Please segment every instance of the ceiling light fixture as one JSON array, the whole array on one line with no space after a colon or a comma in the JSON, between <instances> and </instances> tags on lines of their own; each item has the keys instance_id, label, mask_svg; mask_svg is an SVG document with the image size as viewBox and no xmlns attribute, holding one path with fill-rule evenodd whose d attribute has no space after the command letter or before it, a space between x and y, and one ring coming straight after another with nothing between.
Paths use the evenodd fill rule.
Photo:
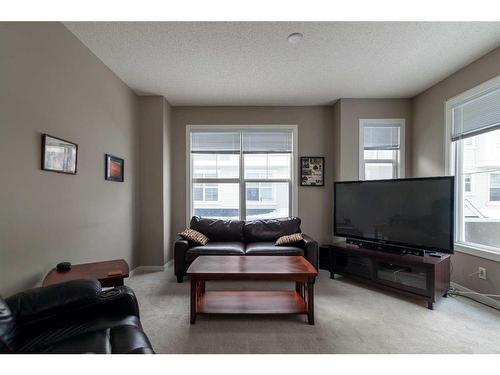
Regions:
<instances>
[{"instance_id":1,"label":"ceiling light fixture","mask_svg":"<svg viewBox=\"0 0 500 375\"><path fill-rule=\"evenodd\" d=\"M300 42L303 38L303 34L301 33L296 32L289 35L288 38L287 37L289 43L295 44Z\"/></svg>"}]
</instances>

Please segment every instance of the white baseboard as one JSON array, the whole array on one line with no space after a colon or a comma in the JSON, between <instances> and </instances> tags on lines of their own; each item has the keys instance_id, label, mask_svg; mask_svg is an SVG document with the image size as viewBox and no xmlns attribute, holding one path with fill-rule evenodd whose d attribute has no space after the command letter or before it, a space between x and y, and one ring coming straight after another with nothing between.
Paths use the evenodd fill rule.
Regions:
<instances>
[{"instance_id":1,"label":"white baseboard","mask_svg":"<svg viewBox=\"0 0 500 375\"><path fill-rule=\"evenodd\" d=\"M451 287L461 292L471 293L472 294L467 294L468 297L476 301L497 309L500 309L500 301L490 297L479 294L475 294L478 293L474 291L454 282L451 282Z\"/></svg>"},{"instance_id":2,"label":"white baseboard","mask_svg":"<svg viewBox=\"0 0 500 375\"><path fill-rule=\"evenodd\" d=\"M136 273L139 272L162 272L166 269L173 263L173 259L171 260L170 260L162 266L139 266L133 269L129 272L129 275L132 276Z\"/></svg>"}]
</instances>

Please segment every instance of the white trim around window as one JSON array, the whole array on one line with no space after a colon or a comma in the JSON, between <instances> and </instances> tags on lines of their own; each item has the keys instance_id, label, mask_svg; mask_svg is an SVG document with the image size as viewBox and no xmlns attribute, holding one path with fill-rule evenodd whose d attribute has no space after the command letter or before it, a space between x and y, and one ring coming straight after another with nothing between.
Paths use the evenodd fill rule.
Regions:
<instances>
[{"instance_id":1,"label":"white trim around window","mask_svg":"<svg viewBox=\"0 0 500 375\"><path fill-rule=\"evenodd\" d=\"M241 131L246 130L251 131L266 130L270 131L277 130L292 130L292 154L290 198L290 216L299 216L298 207L298 125L266 125L262 124L256 125L194 125L188 124L186 127L186 137L185 139L186 151L185 155L186 159L186 225L189 226L191 217L192 207L192 193L191 162L190 135L192 131L200 130L209 131L211 130L216 131ZM240 177L237 179L242 182L239 189L244 189L243 164L240 162ZM240 211L245 205L241 202L244 198L244 193L240 192ZM256 182L269 182L260 180ZM224 180L219 180L219 182L224 182Z\"/></svg>"},{"instance_id":2,"label":"white trim around window","mask_svg":"<svg viewBox=\"0 0 500 375\"><path fill-rule=\"evenodd\" d=\"M455 205L456 216L455 220L456 236L454 247L455 251L475 256L494 261L500 262L500 253L497 249L486 246L460 241L463 232L462 221L458 219L463 215L462 204L464 194L462 186L462 175L460 171L457 176L457 165L462 166L462 161L464 148L463 141L452 142L452 109L459 104L475 98L496 88L500 87L500 75L495 77L456 96L451 98L444 103L445 124L444 135L444 160L445 162L444 175L455 175L456 187L456 201ZM467 147L477 147L473 144L472 146L464 146ZM489 187L489 176L488 178L488 189Z\"/></svg>"},{"instance_id":3,"label":"white trim around window","mask_svg":"<svg viewBox=\"0 0 500 375\"><path fill-rule=\"evenodd\" d=\"M365 180L364 139L364 126L377 127L386 127L391 126L399 128L399 160L395 162L393 159L383 160L376 160L376 162L385 163L396 163L395 168L395 178L405 178L405 147L406 143L405 130L405 119L399 118L380 118L378 119L359 119L358 167L358 176L359 180Z\"/></svg>"}]
</instances>

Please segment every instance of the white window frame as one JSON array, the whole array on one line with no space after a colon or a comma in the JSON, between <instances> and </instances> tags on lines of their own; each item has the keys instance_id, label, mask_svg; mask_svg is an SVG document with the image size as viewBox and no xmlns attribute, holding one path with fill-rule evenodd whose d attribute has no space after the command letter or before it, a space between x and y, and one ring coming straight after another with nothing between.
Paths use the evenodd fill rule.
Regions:
<instances>
[{"instance_id":1,"label":"white window frame","mask_svg":"<svg viewBox=\"0 0 500 375\"><path fill-rule=\"evenodd\" d=\"M262 124L256 125L196 125L188 124L186 128L186 224L188 227L193 213L192 187L193 183L192 172L190 142L190 135L192 131L224 131L228 132L235 131L263 131L288 130L292 130L292 154L291 177L290 181L287 179L245 179L244 174L243 153L240 151L240 166L238 178L222 179L207 179L209 183L238 183L239 187L239 206L240 220L244 220L246 209L246 201L245 184L248 182L290 182L289 190L290 194L289 211L289 216L299 216L298 209L298 186L297 182L298 150L298 125L266 125Z\"/></svg>"},{"instance_id":2,"label":"white window frame","mask_svg":"<svg viewBox=\"0 0 500 375\"><path fill-rule=\"evenodd\" d=\"M364 139L364 130L365 126L374 127L386 127L389 125L399 127L400 144L399 153L399 159L394 167L394 171L397 176L393 178L405 178L405 146L406 142L405 131L405 119L399 118L381 118L377 119L359 119L359 142L358 146L359 152L359 163L358 176L359 180L365 180ZM394 165L394 159L374 159L372 163L390 163Z\"/></svg>"},{"instance_id":3,"label":"white window frame","mask_svg":"<svg viewBox=\"0 0 500 375\"><path fill-rule=\"evenodd\" d=\"M461 173L457 175L456 170L456 162L462 165L464 142L460 142L456 144L452 142L452 109L456 104L490 91L495 88L500 86L500 74L494 78L487 81L451 98L444 103L445 121L444 148L445 174L455 176L455 238L454 249L459 252L468 254L495 261L500 262L500 253L497 249L487 246L463 242L458 240L462 235L464 229L460 218L463 217L463 205L460 203L463 202L464 194L463 190L460 186L463 177Z\"/></svg>"}]
</instances>

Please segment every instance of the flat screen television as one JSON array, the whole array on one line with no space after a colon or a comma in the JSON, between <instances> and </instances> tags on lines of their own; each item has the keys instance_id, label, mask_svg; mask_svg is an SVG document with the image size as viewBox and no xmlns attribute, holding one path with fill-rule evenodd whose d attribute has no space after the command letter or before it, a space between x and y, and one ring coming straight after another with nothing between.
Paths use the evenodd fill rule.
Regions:
<instances>
[{"instance_id":1,"label":"flat screen television","mask_svg":"<svg viewBox=\"0 0 500 375\"><path fill-rule=\"evenodd\" d=\"M398 248L414 249L434 252L453 253L454 233L454 177L441 177L362 181L338 182L334 183L334 235L340 237L359 240L368 243Z\"/></svg>"}]
</instances>

